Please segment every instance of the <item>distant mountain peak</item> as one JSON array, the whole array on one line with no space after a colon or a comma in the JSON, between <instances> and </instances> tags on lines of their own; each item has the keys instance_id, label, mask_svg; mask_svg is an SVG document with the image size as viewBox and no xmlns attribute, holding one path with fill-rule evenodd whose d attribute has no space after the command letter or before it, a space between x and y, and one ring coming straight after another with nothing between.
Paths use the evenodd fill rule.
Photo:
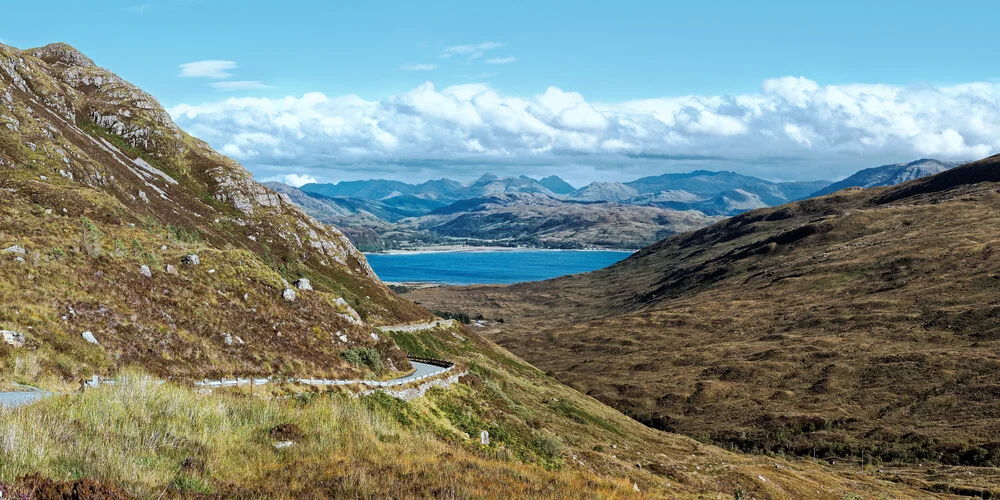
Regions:
<instances>
[{"instance_id":1,"label":"distant mountain peak","mask_svg":"<svg viewBox=\"0 0 1000 500\"><path fill-rule=\"evenodd\" d=\"M882 186L890 186L927 176L940 173L962 164L963 162L944 161L927 158L923 158L907 163L890 164L861 170L848 177L812 194L812 196L821 196L852 187L868 188Z\"/></svg>"},{"instance_id":2,"label":"distant mountain peak","mask_svg":"<svg viewBox=\"0 0 1000 500\"><path fill-rule=\"evenodd\" d=\"M539 181L540 184L556 194L565 195L569 194L576 190L576 188L561 178L555 175L551 175L543 178Z\"/></svg>"},{"instance_id":3,"label":"distant mountain peak","mask_svg":"<svg viewBox=\"0 0 1000 500\"><path fill-rule=\"evenodd\" d=\"M499 177L491 173L485 173L472 184L478 184L492 182L500 179Z\"/></svg>"}]
</instances>

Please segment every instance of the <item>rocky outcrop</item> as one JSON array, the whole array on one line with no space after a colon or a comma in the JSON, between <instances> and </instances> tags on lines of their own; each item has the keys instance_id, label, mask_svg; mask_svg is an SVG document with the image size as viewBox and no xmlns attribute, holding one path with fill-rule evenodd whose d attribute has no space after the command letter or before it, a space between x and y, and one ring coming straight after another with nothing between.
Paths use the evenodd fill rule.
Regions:
<instances>
[{"instance_id":1,"label":"rocky outcrop","mask_svg":"<svg viewBox=\"0 0 1000 500\"><path fill-rule=\"evenodd\" d=\"M22 333L14 331L8 330L0 330L0 338L6 343L14 347L18 348L24 346L26 342L26 336Z\"/></svg>"}]
</instances>

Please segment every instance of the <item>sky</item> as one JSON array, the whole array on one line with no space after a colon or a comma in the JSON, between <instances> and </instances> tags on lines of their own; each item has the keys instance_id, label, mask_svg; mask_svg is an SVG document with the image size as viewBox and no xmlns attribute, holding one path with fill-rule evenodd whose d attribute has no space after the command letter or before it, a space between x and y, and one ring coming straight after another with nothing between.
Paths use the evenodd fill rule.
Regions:
<instances>
[{"instance_id":1,"label":"sky","mask_svg":"<svg viewBox=\"0 0 1000 500\"><path fill-rule=\"evenodd\" d=\"M0 42L22 48L63 41L157 97L181 127L243 163L259 179L300 183L380 178L416 181L444 177L470 181L487 171L500 175L559 175L576 185L698 169L729 170L774 180L836 180L862 168L929 157L953 160L972 160L1000 151L1000 55L991 33L1000 5L993 2L799 1L505 1L288 1L158 0L80 2L67 0L5 4Z\"/></svg>"}]
</instances>

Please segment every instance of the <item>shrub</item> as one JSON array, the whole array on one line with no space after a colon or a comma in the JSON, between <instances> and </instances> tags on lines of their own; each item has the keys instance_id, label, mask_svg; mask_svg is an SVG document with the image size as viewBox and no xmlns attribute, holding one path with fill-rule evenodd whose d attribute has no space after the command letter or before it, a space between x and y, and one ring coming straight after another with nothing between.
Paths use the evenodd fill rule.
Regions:
<instances>
[{"instance_id":1,"label":"shrub","mask_svg":"<svg viewBox=\"0 0 1000 500\"><path fill-rule=\"evenodd\" d=\"M354 347L340 354L345 360L354 365L368 369L377 374L381 374L384 368L380 353L376 349L369 347Z\"/></svg>"}]
</instances>

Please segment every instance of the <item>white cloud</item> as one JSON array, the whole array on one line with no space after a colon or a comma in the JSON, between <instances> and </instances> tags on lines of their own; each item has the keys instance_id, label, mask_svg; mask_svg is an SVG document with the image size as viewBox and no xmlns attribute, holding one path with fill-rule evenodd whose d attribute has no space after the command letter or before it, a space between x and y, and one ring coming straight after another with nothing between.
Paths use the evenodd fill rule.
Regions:
<instances>
[{"instance_id":1,"label":"white cloud","mask_svg":"<svg viewBox=\"0 0 1000 500\"><path fill-rule=\"evenodd\" d=\"M832 176L830 168L839 168L839 174L883 160L902 161L925 157L948 159L978 159L1000 150L1000 83L975 83L941 87L852 84L823 86L807 79L785 77L764 81L758 93L739 95L674 96L612 103L588 102L583 95L553 87L538 95L526 97L504 95L485 83L437 88L429 81L408 92L370 101L354 95L332 97L317 93L279 98L234 98L197 105L182 104L169 110L179 125L251 166L283 174L281 165L309 168L297 172L316 174L326 168L370 170L372 164L411 164L439 175L468 170L470 164L612 165L621 170L631 162L679 158L713 158L759 165L774 177L815 179Z\"/></svg>"},{"instance_id":2,"label":"white cloud","mask_svg":"<svg viewBox=\"0 0 1000 500\"><path fill-rule=\"evenodd\" d=\"M409 65L405 65L401 68L406 71L429 71L437 69L439 65L433 64L413 64Z\"/></svg>"},{"instance_id":3,"label":"white cloud","mask_svg":"<svg viewBox=\"0 0 1000 500\"><path fill-rule=\"evenodd\" d=\"M307 184L313 183L317 183L317 179L310 175L288 174L283 177L284 182L289 185L293 186L297 188Z\"/></svg>"},{"instance_id":4,"label":"white cloud","mask_svg":"<svg viewBox=\"0 0 1000 500\"><path fill-rule=\"evenodd\" d=\"M180 77L206 78L215 79L229 78L233 75L227 71L238 68L237 63L233 61L221 60L204 60L178 65L181 70Z\"/></svg>"},{"instance_id":5,"label":"white cloud","mask_svg":"<svg viewBox=\"0 0 1000 500\"><path fill-rule=\"evenodd\" d=\"M504 43L492 42L484 42L475 44L451 46L444 49L441 54L442 57L451 57L457 55L466 56L469 60L473 60L479 58L487 51L504 46Z\"/></svg>"},{"instance_id":6,"label":"white cloud","mask_svg":"<svg viewBox=\"0 0 1000 500\"><path fill-rule=\"evenodd\" d=\"M487 64L507 64L512 63L517 61L516 57L509 56L507 57L500 57L488 58L483 61Z\"/></svg>"},{"instance_id":7,"label":"white cloud","mask_svg":"<svg viewBox=\"0 0 1000 500\"><path fill-rule=\"evenodd\" d=\"M272 88L272 86L263 83L259 81L224 81L222 82L215 82L208 84L213 88L220 91L233 91L248 90Z\"/></svg>"}]
</instances>

